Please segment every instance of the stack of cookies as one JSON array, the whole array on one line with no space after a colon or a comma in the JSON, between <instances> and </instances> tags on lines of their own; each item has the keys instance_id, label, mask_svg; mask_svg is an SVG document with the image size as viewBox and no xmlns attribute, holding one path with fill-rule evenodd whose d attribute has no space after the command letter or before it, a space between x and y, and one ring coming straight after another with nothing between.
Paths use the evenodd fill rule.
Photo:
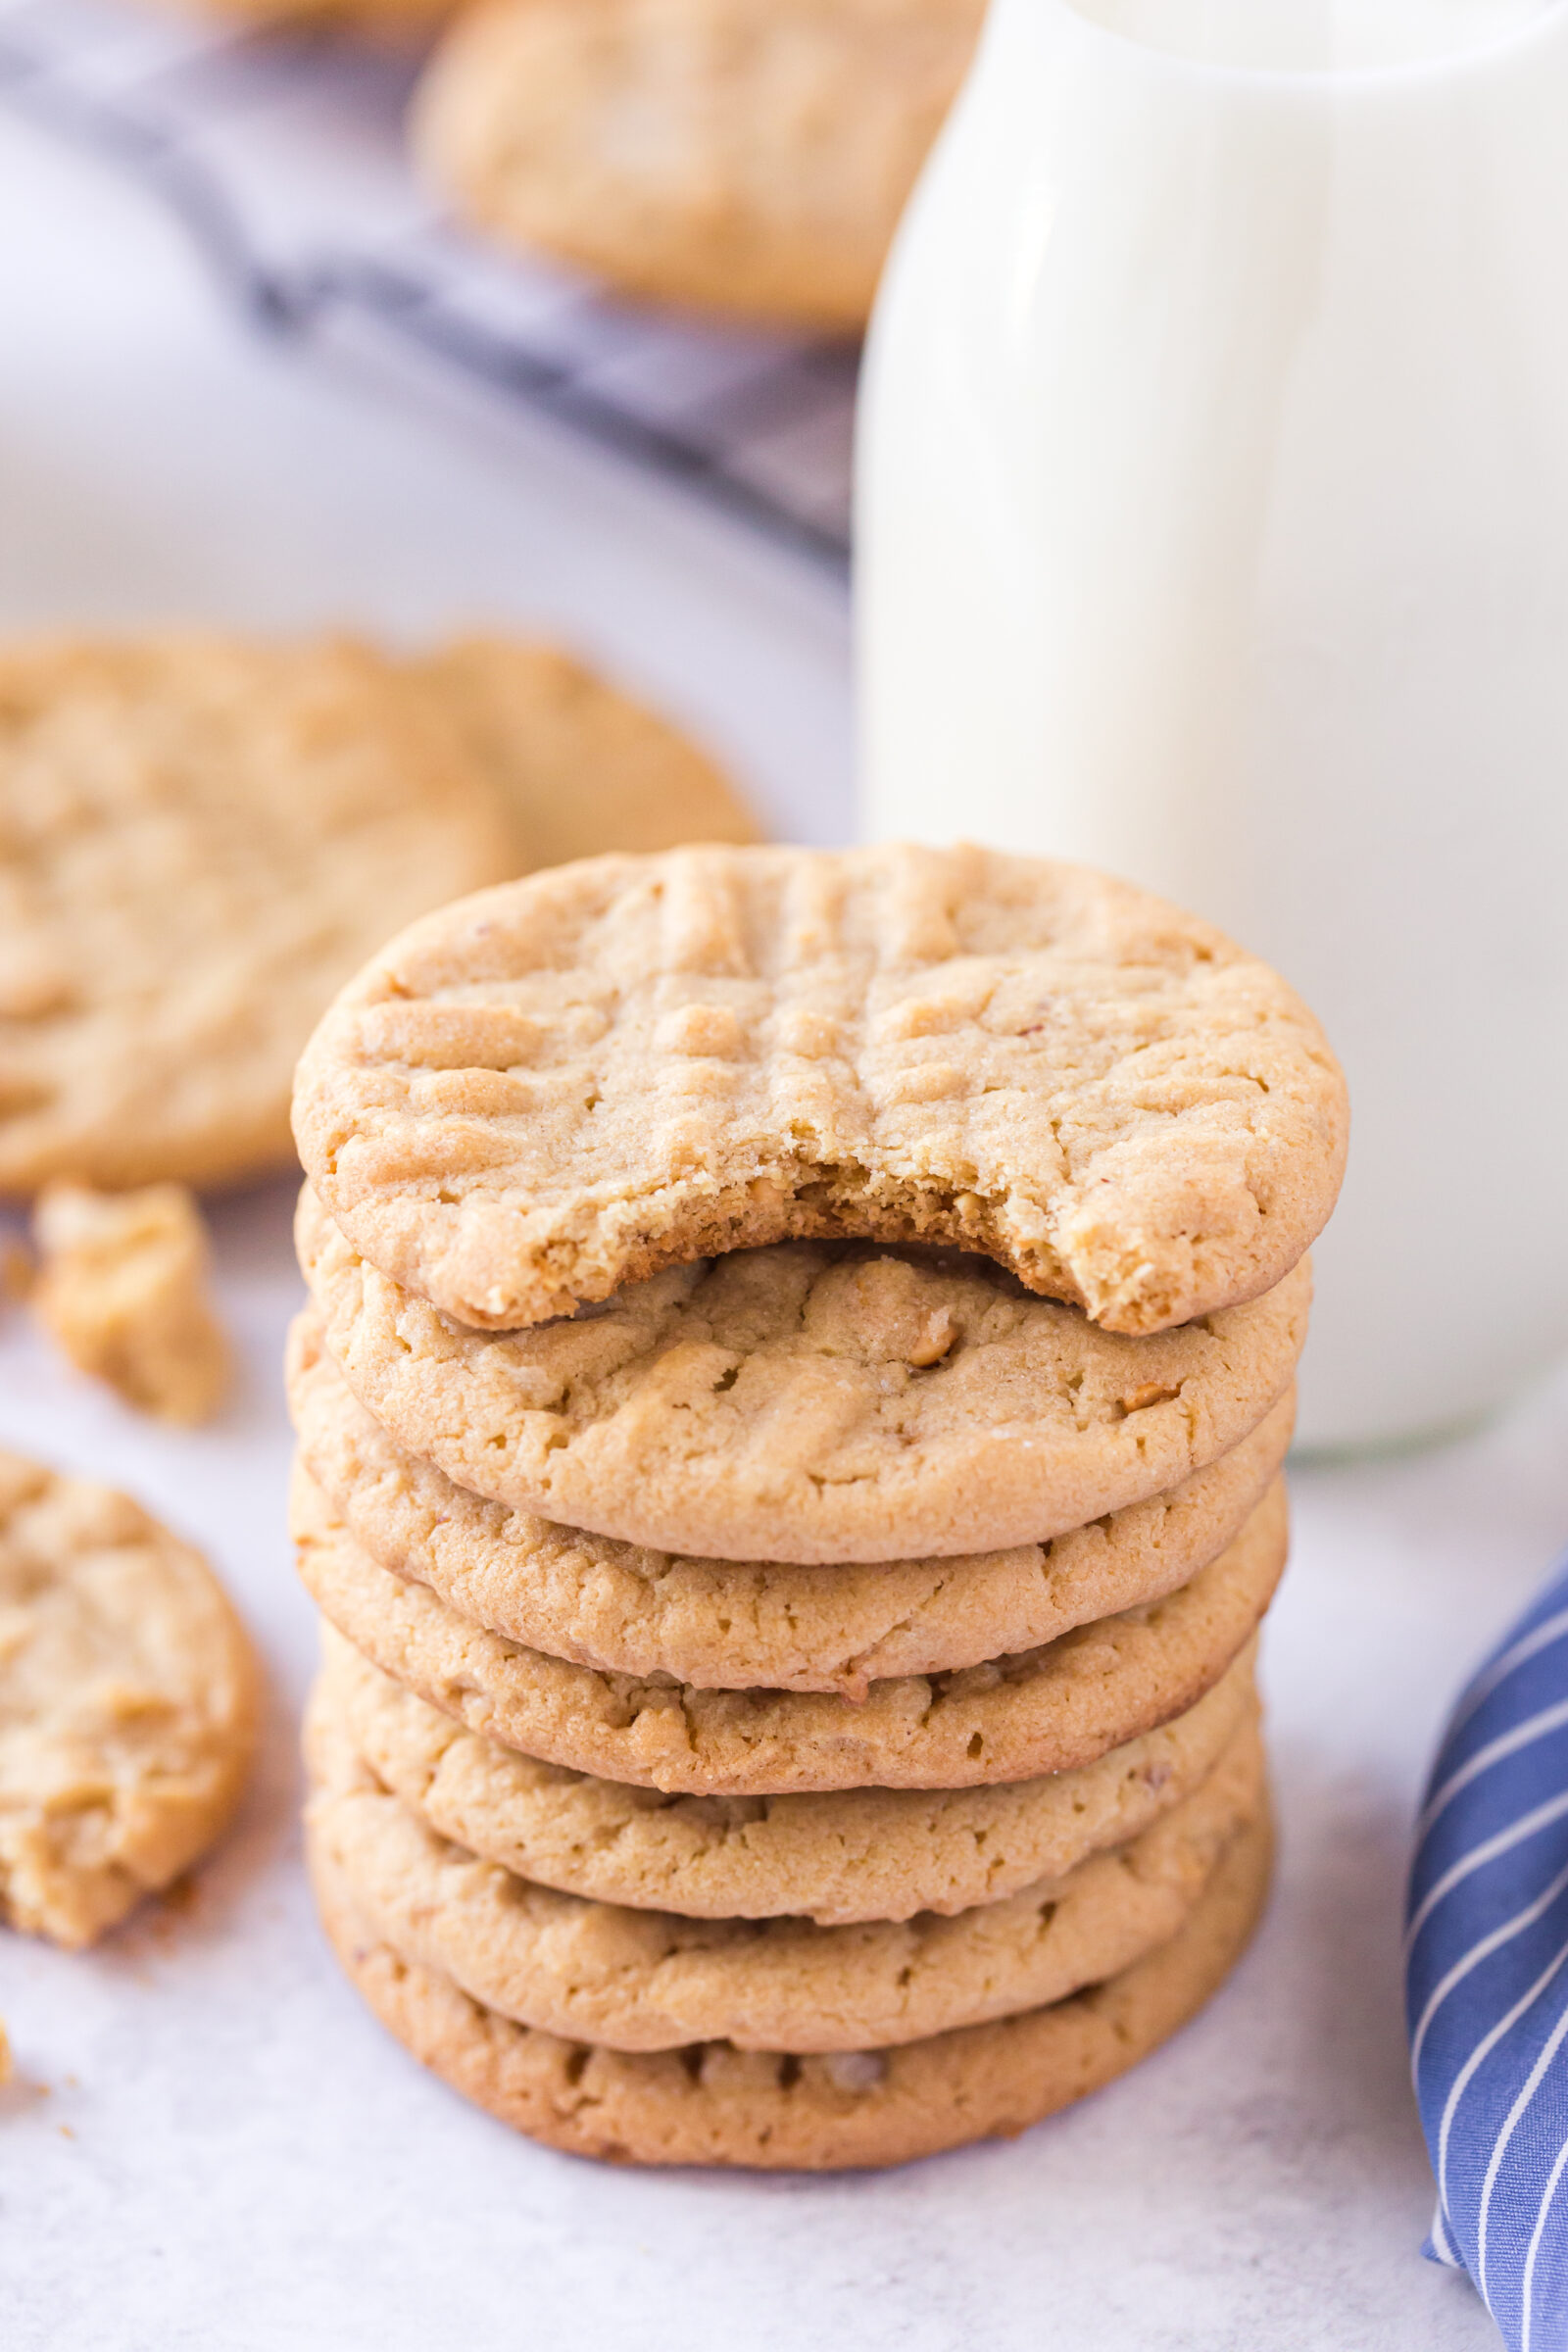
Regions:
<instances>
[{"instance_id":1,"label":"stack of cookies","mask_svg":"<svg viewBox=\"0 0 1568 2352\"><path fill-rule=\"evenodd\" d=\"M464 901L405 932L340 996L300 1065L295 1123L308 1176L297 1232L311 1298L291 1340L299 1565L327 1624L309 1728L311 1863L328 1935L370 2006L423 2062L511 2124L563 2148L637 2161L817 2168L887 2163L1025 2126L1128 2068L1204 2001L1244 1948L1266 1891L1269 1840L1252 1649L1287 1553L1282 1469L1310 1284L1302 1254L1332 1207L1346 1144L1343 1084L1319 1030L1281 981L1203 924L1097 874L979 851L708 849L567 865Z\"/></svg>"}]
</instances>

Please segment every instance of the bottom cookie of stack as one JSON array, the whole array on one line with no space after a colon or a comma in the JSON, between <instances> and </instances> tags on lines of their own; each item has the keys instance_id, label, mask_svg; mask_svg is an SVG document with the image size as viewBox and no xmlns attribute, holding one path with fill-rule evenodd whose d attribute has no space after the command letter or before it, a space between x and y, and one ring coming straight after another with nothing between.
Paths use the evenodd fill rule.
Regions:
<instances>
[{"instance_id":1,"label":"bottom cookie of stack","mask_svg":"<svg viewBox=\"0 0 1568 2352\"><path fill-rule=\"evenodd\" d=\"M310 1854L322 1915L347 1971L397 2036L454 2085L525 2132L570 2150L636 2161L826 2169L889 2163L1024 2127L1131 2066L1207 1997L1242 1949L1261 1902L1267 1874L1266 1794L1254 1716L1250 1709L1200 1785L1139 1835L1017 1894L957 1914L822 1928L800 1918L706 1921L559 1893L441 1838L419 1811L392 1793L358 1752L330 1676L312 1706Z\"/></svg>"},{"instance_id":2,"label":"bottom cookie of stack","mask_svg":"<svg viewBox=\"0 0 1568 2352\"><path fill-rule=\"evenodd\" d=\"M1273 1841L1265 1815L1236 1837L1177 1936L1115 1977L1047 2007L883 2050L809 2056L745 2051L719 2041L656 2052L628 2053L525 2028L473 2001L437 1970L402 1957L362 1922L340 1871L320 1853L312 1858L318 1903L340 1963L370 2009L411 2053L466 2097L526 2135L577 2155L648 2165L703 2165L815 2172L888 2166L986 2138L1014 2134L1126 2073L1188 2021L1218 1989L1247 1947L1266 1900Z\"/></svg>"}]
</instances>

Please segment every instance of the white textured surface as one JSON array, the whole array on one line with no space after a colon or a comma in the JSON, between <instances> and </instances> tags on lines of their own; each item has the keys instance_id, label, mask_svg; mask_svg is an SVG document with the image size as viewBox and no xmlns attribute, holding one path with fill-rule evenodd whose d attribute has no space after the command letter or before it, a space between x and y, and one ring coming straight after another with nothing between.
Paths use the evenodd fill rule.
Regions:
<instances>
[{"instance_id":1,"label":"white textured surface","mask_svg":"<svg viewBox=\"0 0 1568 2352\"><path fill-rule=\"evenodd\" d=\"M426 2080L380 2034L336 1977L313 1926L297 1861L294 1730L314 1642L280 1531L286 1443L276 1358L294 1297L285 1187L227 1203L217 1217L226 1309L247 1349L248 1381L224 1422L189 1438L153 1431L62 1371L15 1311L0 1321L0 1439L120 1481L210 1548L266 1648L273 1699L264 1766L242 1823L180 1908L148 1912L96 1953L74 1958L0 1935L0 1997L20 2074L0 2099L0 2340L9 2352L442 2351L460 2345L585 2352L626 2336L644 2352L772 2352L813 2340L910 2352L1459 2352L1496 2339L1464 2283L1420 2262L1430 2185L1406 2082L1397 1999L1397 1917L1409 1807L1444 1707L1474 1654L1522 1600L1568 1532L1568 1382L1526 1402L1503 1427L1439 1454L1298 1480L1298 1546L1266 1657L1286 1832L1281 1888L1261 1942L1204 2020L1122 2085L1025 2138L878 2178L825 2182L616 2174L527 2147ZM549 437L486 442L244 349L213 318L173 238L108 183L0 123L0 624L182 614L273 624L349 617L418 634L475 614L548 620L682 711L738 760L783 825L825 838L843 826L847 748L843 622L832 593Z\"/></svg>"}]
</instances>

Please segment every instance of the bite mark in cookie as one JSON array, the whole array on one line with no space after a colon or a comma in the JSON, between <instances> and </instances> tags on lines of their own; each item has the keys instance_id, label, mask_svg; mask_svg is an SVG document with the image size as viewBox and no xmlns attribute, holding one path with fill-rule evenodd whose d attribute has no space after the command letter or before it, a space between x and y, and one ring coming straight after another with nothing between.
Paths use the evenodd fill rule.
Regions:
<instances>
[{"instance_id":1,"label":"bite mark in cookie","mask_svg":"<svg viewBox=\"0 0 1568 2352\"><path fill-rule=\"evenodd\" d=\"M1344 1083L1314 1020L1276 974L1193 916L1090 870L972 849L827 851L711 848L583 861L456 905L396 938L342 994L302 1059L294 1111L301 1156L328 1211L377 1270L470 1327L508 1329L570 1312L675 1263L797 1237L933 1244L988 1254L1032 1292L1077 1304L1109 1331L1153 1334L1260 1296L1293 1268L1329 1215L1344 1164Z\"/></svg>"}]
</instances>

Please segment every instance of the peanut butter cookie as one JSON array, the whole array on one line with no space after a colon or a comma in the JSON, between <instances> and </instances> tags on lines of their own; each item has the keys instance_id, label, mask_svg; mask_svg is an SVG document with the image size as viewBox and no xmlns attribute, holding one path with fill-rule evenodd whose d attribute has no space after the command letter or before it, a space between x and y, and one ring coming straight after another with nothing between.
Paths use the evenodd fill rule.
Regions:
<instances>
[{"instance_id":1,"label":"peanut butter cookie","mask_svg":"<svg viewBox=\"0 0 1568 2352\"><path fill-rule=\"evenodd\" d=\"M524 860L497 789L466 753L430 688L367 647L341 641L278 644L169 635L20 646L0 654L0 1191L28 1192L60 1174L118 1189L171 1177L198 1185L238 1178L289 1161L289 1083L300 1049L333 992L390 929L447 898L517 871Z\"/></svg>"},{"instance_id":2,"label":"peanut butter cookie","mask_svg":"<svg viewBox=\"0 0 1568 2352\"><path fill-rule=\"evenodd\" d=\"M317 1784L306 1814L308 1841L350 1891L357 1910L394 1948L446 1974L472 1998L529 2027L624 2050L653 2050L722 2038L741 2048L819 2053L895 2045L1042 2006L1118 1972L1178 1932L1234 1836L1262 1809L1263 1761L1255 1730L1242 1733L1200 1789L1126 1846L1086 1860L1071 1873L957 1915L826 1928L800 1920L710 1921L593 1902L531 1883L438 1838L382 1787L329 1724L318 1719L309 1753Z\"/></svg>"},{"instance_id":3,"label":"peanut butter cookie","mask_svg":"<svg viewBox=\"0 0 1568 2352\"><path fill-rule=\"evenodd\" d=\"M463 1615L520 1643L596 1668L638 1676L662 1673L698 1687L834 1690L859 1699L874 1679L956 1669L1046 1642L1074 1626L1174 1591L1230 1543L1283 1463L1295 1406L1290 1391L1231 1451L1164 1494L1039 1544L975 1555L888 1563L815 1565L695 1559L592 1536L481 1499L398 1445L358 1402L321 1343L319 1318L307 1309L290 1334L286 1380L303 1460L360 1546L384 1567L429 1586Z\"/></svg>"},{"instance_id":4,"label":"peanut butter cookie","mask_svg":"<svg viewBox=\"0 0 1568 2352\"><path fill-rule=\"evenodd\" d=\"M1119 1976L1052 2006L886 2050L808 2056L741 2051L721 2042L634 2055L523 2028L471 2000L439 1971L398 1952L358 1913L351 1890L325 1854L316 1856L313 1874L324 1924L344 1970L382 2024L424 2065L514 2130L575 2154L648 2165L711 2165L817 2172L893 2165L991 2136L1011 2136L1126 2072L1190 2019L1217 1990L1250 1942L1267 1896L1271 1859L1270 1831L1261 1823L1241 1832L1178 1934Z\"/></svg>"},{"instance_id":5,"label":"peanut butter cookie","mask_svg":"<svg viewBox=\"0 0 1568 2352\"><path fill-rule=\"evenodd\" d=\"M365 1657L473 1731L568 1769L671 1791L732 1796L866 1788L956 1788L1021 1780L1079 1767L1187 1710L1214 1685L1252 1637L1284 1567L1289 1536L1283 1482L1276 1482L1232 1544L1176 1594L1074 1630L1046 1646L952 1674L874 1682L863 1702L816 1692L696 1690L667 1680L607 1675L522 1647L460 1617L425 1587L389 1574L357 1547L319 1490L297 1468L291 1509L301 1577L325 1616Z\"/></svg>"},{"instance_id":6,"label":"peanut butter cookie","mask_svg":"<svg viewBox=\"0 0 1568 2352\"><path fill-rule=\"evenodd\" d=\"M510 1507L651 1548L720 1558L824 1564L960 1555L1045 1542L1175 1487L1229 1451L1263 1420L1288 1388L1305 1332L1311 1277L1300 1264L1265 1297L1141 1342L1103 1332L1068 1307L1031 1296L989 1259L858 1244L778 1244L663 1271L590 1313L505 1335L458 1326L363 1260L306 1188L296 1226L298 1250L330 1353L359 1400L408 1452L433 1461L454 1483Z\"/></svg>"},{"instance_id":7,"label":"peanut butter cookie","mask_svg":"<svg viewBox=\"0 0 1568 2352\"><path fill-rule=\"evenodd\" d=\"M672 1795L546 1764L466 1729L368 1663L324 1621L322 1668L312 1709L337 1722L379 1780L441 1837L540 1884L598 1900L705 1918L795 1916L829 1925L956 1912L1011 1895L1045 1878L1063 1876L1094 1854L1136 1838L1199 1786L1243 1725L1257 1720L1251 1643L1207 1694L1184 1714L1078 1769L1024 1782L942 1792L886 1788L742 1798Z\"/></svg>"},{"instance_id":8,"label":"peanut butter cookie","mask_svg":"<svg viewBox=\"0 0 1568 2352\"><path fill-rule=\"evenodd\" d=\"M505 0L466 17L441 49L416 105L416 143L432 177L464 215L509 243L543 248L604 276L634 295L754 318L844 330L862 326L892 232L930 143L958 86L979 27L983 0Z\"/></svg>"},{"instance_id":9,"label":"peanut butter cookie","mask_svg":"<svg viewBox=\"0 0 1568 2352\"><path fill-rule=\"evenodd\" d=\"M73 1947L87 1944L122 1917L145 1891L165 1886L192 1862L223 1827L240 1793L255 1739L259 1679L249 1642L205 1561L127 1497L95 1484L0 1452L0 1913L11 1925Z\"/></svg>"},{"instance_id":10,"label":"peanut butter cookie","mask_svg":"<svg viewBox=\"0 0 1568 2352\"><path fill-rule=\"evenodd\" d=\"M1076 1304L1110 1332L1154 1334L1256 1298L1286 1277L1330 1214L1344 1163L1345 1085L1315 1021L1275 973L1192 915L1090 870L971 848L822 851L716 847L581 861L457 904L395 938L341 995L300 1063L294 1119L302 1159L328 1212L376 1270L469 1326L510 1330L599 1301L671 1264L787 1239L847 1237L951 1246L993 1256L1031 1291Z\"/></svg>"},{"instance_id":11,"label":"peanut butter cookie","mask_svg":"<svg viewBox=\"0 0 1568 2352\"><path fill-rule=\"evenodd\" d=\"M461 639L422 659L421 672L437 687L470 753L486 769L513 810L534 866L549 866L610 851L654 852L692 842L747 843L758 839L758 822L724 775L685 735L556 647L486 636Z\"/></svg>"}]
</instances>

